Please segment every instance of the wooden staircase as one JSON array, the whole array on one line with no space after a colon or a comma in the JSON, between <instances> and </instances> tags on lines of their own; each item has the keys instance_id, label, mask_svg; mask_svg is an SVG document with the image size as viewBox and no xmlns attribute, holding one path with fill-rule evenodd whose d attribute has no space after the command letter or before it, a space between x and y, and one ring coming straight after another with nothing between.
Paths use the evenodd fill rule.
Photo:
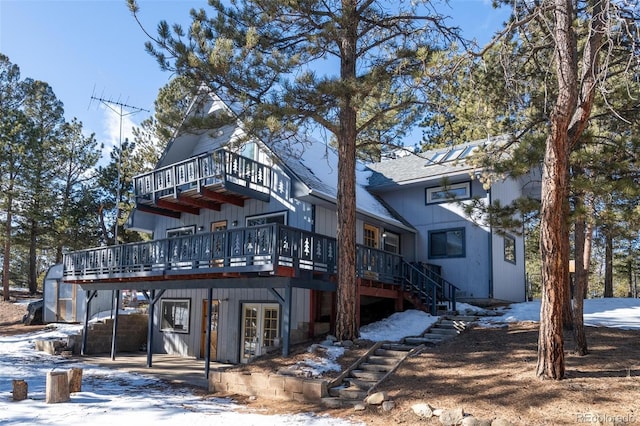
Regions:
<instances>
[{"instance_id":1,"label":"wooden staircase","mask_svg":"<svg viewBox=\"0 0 640 426\"><path fill-rule=\"evenodd\" d=\"M364 355L328 385L329 396L322 399L321 403L325 406L331 408L338 408L354 406L362 403L367 396L373 393L378 386L397 369L406 358L422 351L427 347L436 345L453 338L465 330L471 322L476 321L478 317L468 316L446 315L441 317L421 335L417 336L406 337L399 342L378 342Z\"/></svg>"}]
</instances>

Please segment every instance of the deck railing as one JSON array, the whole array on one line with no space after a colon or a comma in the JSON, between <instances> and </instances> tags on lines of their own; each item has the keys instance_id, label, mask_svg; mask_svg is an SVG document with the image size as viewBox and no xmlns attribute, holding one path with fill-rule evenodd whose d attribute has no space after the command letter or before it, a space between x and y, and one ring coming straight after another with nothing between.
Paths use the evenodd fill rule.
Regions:
<instances>
[{"instance_id":1,"label":"deck railing","mask_svg":"<svg viewBox=\"0 0 640 426\"><path fill-rule=\"evenodd\" d=\"M337 239L327 236L279 224L267 224L253 227L237 228L157 240L94 248L65 254L63 276L67 281L116 280L171 275L188 275L192 277L206 273L277 273L279 266L291 268L294 276L299 276L304 271L331 275L337 273ZM451 301L455 311L455 293L457 288L437 274L420 265L406 262L400 255L373 248L356 245L356 275L361 278L397 286L414 294L435 314L437 301Z\"/></svg>"},{"instance_id":2,"label":"deck railing","mask_svg":"<svg viewBox=\"0 0 640 426\"><path fill-rule=\"evenodd\" d=\"M235 153L222 149L200 155L134 177L134 190L137 198L152 200L167 196L172 196L176 197L181 190L197 189L217 184L225 184L229 183L261 193L268 194L271 186L271 168L267 165Z\"/></svg>"}]
</instances>

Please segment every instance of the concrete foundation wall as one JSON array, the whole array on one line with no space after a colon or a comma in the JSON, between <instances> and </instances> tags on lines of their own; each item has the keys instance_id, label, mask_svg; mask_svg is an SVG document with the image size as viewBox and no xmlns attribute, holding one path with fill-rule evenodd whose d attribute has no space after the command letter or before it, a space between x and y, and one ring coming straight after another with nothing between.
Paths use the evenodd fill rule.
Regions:
<instances>
[{"instance_id":1,"label":"concrete foundation wall","mask_svg":"<svg viewBox=\"0 0 640 426\"><path fill-rule=\"evenodd\" d=\"M230 371L212 371L209 376L209 392L216 393L231 393L250 396L255 396L275 400L290 400L312 402L317 402L328 395L328 381L319 379L311 379L274 374L254 373Z\"/></svg>"},{"instance_id":2,"label":"concrete foundation wall","mask_svg":"<svg viewBox=\"0 0 640 426\"><path fill-rule=\"evenodd\" d=\"M116 347L117 352L136 352L140 351L141 347L146 344L147 334L148 315L144 314L132 314L118 316L118 323ZM87 345L85 349L86 354L110 353L111 347L113 328L113 319L107 319L101 322L90 323L88 328L87 337Z\"/></svg>"}]
</instances>

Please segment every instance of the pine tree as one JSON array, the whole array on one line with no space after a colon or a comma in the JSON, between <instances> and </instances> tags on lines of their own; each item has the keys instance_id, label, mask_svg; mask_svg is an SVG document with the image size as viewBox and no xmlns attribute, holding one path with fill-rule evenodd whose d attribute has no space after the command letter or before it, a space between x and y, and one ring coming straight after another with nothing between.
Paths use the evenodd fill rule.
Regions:
<instances>
[{"instance_id":1,"label":"pine tree","mask_svg":"<svg viewBox=\"0 0 640 426\"><path fill-rule=\"evenodd\" d=\"M384 122L390 126L384 135L387 141L403 135L423 105L433 77L428 72L447 73L446 69L427 66L435 53L447 47L456 36L428 1L399 1L389 5L379 0L360 2L355 0L327 1L312 0L296 2L240 0L229 5L219 0L211 0L215 16L210 19L204 9L191 12L193 21L188 31L162 21L158 27L158 37L147 43L147 50L154 55L163 69L173 71L206 85L224 100L233 105L250 134L266 141L294 142L305 138L315 130L326 132L335 142L339 156L337 197L338 241L337 338L352 339L358 336L356 317L355 228L356 223L355 184L357 143L370 143L372 134L382 129L377 123ZM135 0L129 0L130 9L136 17L140 12Z\"/></svg>"}]
</instances>

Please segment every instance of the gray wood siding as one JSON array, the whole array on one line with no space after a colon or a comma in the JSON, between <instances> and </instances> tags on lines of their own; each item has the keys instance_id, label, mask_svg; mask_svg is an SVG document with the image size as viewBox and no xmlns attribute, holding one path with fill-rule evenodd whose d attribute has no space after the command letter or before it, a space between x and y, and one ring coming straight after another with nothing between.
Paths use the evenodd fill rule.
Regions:
<instances>
[{"instance_id":1,"label":"gray wood siding","mask_svg":"<svg viewBox=\"0 0 640 426\"><path fill-rule=\"evenodd\" d=\"M516 260L515 264L505 260L504 253L504 237L499 235L494 235L492 248L493 254L493 297L497 299L512 301L524 301L526 297L525 278L524 239L522 233L522 229L507 231L510 237L515 240L515 248ZM493 185L491 194L492 200L500 200L502 205L508 204L518 197L522 190L519 182L512 180L504 180L506 181L497 182Z\"/></svg>"},{"instance_id":2,"label":"gray wood siding","mask_svg":"<svg viewBox=\"0 0 640 426\"><path fill-rule=\"evenodd\" d=\"M279 303L274 295L267 289L231 289L213 289L213 299L219 301L217 361L233 363L239 362L239 356L241 325L242 303ZM184 289L182 290L168 290L163 294L163 299L178 299L185 298L191 300L191 308L188 334L165 332L160 332L160 301L156 307L154 322L154 353L162 353L173 354L188 357L199 357L200 352L202 329L202 319L205 314L202 309L203 301L208 299L208 289ZM291 328L293 334L306 334L306 326L310 319L310 291L305 289L293 289L292 296ZM281 328L283 310L281 306ZM282 290L278 292L283 295Z\"/></svg>"},{"instance_id":3,"label":"gray wood siding","mask_svg":"<svg viewBox=\"0 0 640 426\"><path fill-rule=\"evenodd\" d=\"M429 183L408 187L399 188L391 192L382 194L382 198L388 203L393 206L396 211L415 227L418 232L415 245L415 260L442 266L442 276L461 290L460 297L469 298L485 298L489 296L489 259L487 255L489 248L489 235L488 228L475 226L469 222L462 209L455 203L426 204L425 190L429 187L438 186L442 184L440 180L436 180ZM445 230L455 228L465 228L465 257L461 258L429 259L428 240L430 231ZM472 181L471 190L473 196L486 197L486 192L478 181Z\"/></svg>"}]
</instances>

